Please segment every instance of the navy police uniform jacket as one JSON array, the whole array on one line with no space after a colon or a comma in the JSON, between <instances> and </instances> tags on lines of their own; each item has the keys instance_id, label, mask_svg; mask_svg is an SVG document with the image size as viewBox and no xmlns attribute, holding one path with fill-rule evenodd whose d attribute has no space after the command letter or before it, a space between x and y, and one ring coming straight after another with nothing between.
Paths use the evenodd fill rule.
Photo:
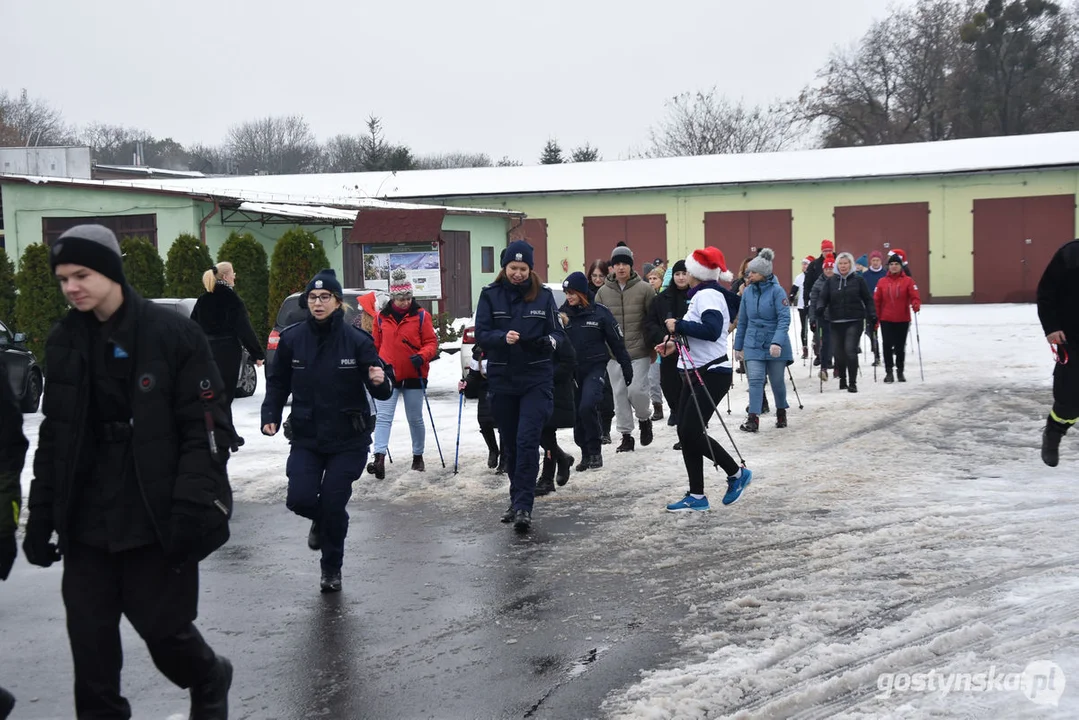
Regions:
<instances>
[{"instance_id":1,"label":"navy police uniform jacket","mask_svg":"<svg viewBox=\"0 0 1079 720\"><path fill-rule=\"evenodd\" d=\"M365 386L376 400L389 399L393 389L392 374L387 370L386 381L376 387L368 378L369 366L385 367L378 355L371 335L345 322L343 312L339 309L323 324L311 317L282 331L272 367L267 375L267 390L261 413L262 425L273 424L280 426L283 408L290 392L292 396L291 419L292 444L326 454L368 449L370 442L370 418L372 411L368 404Z\"/></svg>"},{"instance_id":2,"label":"navy police uniform jacket","mask_svg":"<svg viewBox=\"0 0 1079 720\"><path fill-rule=\"evenodd\" d=\"M622 332L610 310L603 305L591 304L587 307L575 306L565 303L560 310L569 318L564 332L576 350L578 368L582 370L599 365L605 365L612 355L623 369L631 368L632 364L624 342Z\"/></svg>"},{"instance_id":3,"label":"navy police uniform jacket","mask_svg":"<svg viewBox=\"0 0 1079 720\"><path fill-rule=\"evenodd\" d=\"M478 301L475 328L476 341L487 352L489 384L492 394L521 395L539 385L552 386L554 373L552 358L554 349L549 338L562 343L564 337L553 296L549 289L541 287L534 301L526 302L525 295L530 288L530 284L515 285L507 279L487 286L482 290ZM521 336L513 345L507 344L505 335L513 329Z\"/></svg>"}]
</instances>

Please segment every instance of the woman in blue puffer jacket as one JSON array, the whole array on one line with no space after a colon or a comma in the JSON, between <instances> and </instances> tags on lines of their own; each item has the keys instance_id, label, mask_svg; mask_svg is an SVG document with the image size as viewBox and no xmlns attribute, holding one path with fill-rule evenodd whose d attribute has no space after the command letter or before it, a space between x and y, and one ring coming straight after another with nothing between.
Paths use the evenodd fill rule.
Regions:
<instances>
[{"instance_id":1,"label":"woman in blue puffer jacket","mask_svg":"<svg viewBox=\"0 0 1079 720\"><path fill-rule=\"evenodd\" d=\"M747 266L749 284L742 295L734 347L737 361L744 359L750 388L750 406L747 420L740 429L755 433L758 429L766 376L774 394L777 418L776 427L787 427L787 403L784 376L786 365L794 360L789 336L790 310L788 296L773 274L774 251L765 247Z\"/></svg>"}]
</instances>

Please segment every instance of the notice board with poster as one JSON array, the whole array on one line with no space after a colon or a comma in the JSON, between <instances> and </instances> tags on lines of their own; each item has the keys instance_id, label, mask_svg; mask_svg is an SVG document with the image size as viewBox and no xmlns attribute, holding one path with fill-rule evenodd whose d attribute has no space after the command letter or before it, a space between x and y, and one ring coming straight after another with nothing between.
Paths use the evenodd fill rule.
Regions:
<instances>
[{"instance_id":1,"label":"notice board with poster","mask_svg":"<svg viewBox=\"0 0 1079 720\"><path fill-rule=\"evenodd\" d=\"M435 241L391 244L363 244L363 263L364 267L363 284L365 288L382 290L388 292L391 271L398 268L404 268L413 286L414 298L421 300L436 300L442 297L439 243Z\"/></svg>"}]
</instances>

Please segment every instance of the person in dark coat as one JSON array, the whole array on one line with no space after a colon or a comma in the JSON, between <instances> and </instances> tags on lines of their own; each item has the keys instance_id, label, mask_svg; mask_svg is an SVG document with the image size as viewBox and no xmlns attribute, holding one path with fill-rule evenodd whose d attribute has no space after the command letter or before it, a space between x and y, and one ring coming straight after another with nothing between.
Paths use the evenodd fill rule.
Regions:
<instances>
[{"instance_id":1,"label":"person in dark coat","mask_svg":"<svg viewBox=\"0 0 1079 720\"><path fill-rule=\"evenodd\" d=\"M488 468L498 468L497 474L502 474L506 471L501 465L501 455L488 393L487 362L484 352L479 345L474 345L468 371L465 378L459 382L459 392L463 393L466 399L477 399L477 420L481 434L489 450Z\"/></svg>"},{"instance_id":2,"label":"person in dark coat","mask_svg":"<svg viewBox=\"0 0 1079 720\"><path fill-rule=\"evenodd\" d=\"M321 592L338 592L342 589L341 571L349 518L346 507L355 481L364 468L371 442L371 412L366 395L385 401L393 392L393 380L379 357L371 335L344 321L343 290L332 268L320 271L309 282L299 300L311 311L307 319L283 330L267 379L267 390L261 411L262 433L271 436L277 433L286 401L291 393L291 448L286 468L288 478L287 509L313 522L308 535L308 547L321 553Z\"/></svg>"},{"instance_id":3,"label":"person in dark coat","mask_svg":"<svg viewBox=\"0 0 1079 720\"><path fill-rule=\"evenodd\" d=\"M866 323L871 326L877 326L876 311L872 296L864 279L854 271L854 257L849 253L841 253L836 260L836 272L822 287L819 297L819 306L816 310L818 323L824 321L825 312L830 312L830 319L832 347L840 382L839 387L853 393L857 393L858 353L861 336Z\"/></svg>"},{"instance_id":4,"label":"person in dark coat","mask_svg":"<svg viewBox=\"0 0 1079 720\"><path fill-rule=\"evenodd\" d=\"M804 292L811 293L817 282L823 274L825 261L830 257L834 260L835 256L835 245L831 240L825 239L821 243L819 256L811 262L805 271L804 286Z\"/></svg>"},{"instance_id":5,"label":"person in dark coat","mask_svg":"<svg viewBox=\"0 0 1079 720\"><path fill-rule=\"evenodd\" d=\"M16 531L18 527L22 496L20 478L29 444L22 432L23 417L3 364L0 364L0 580L6 580L17 557ZM14 707L16 698L0 686L0 720L6 720Z\"/></svg>"},{"instance_id":6,"label":"person in dark coat","mask_svg":"<svg viewBox=\"0 0 1079 720\"><path fill-rule=\"evenodd\" d=\"M75 714L80 717L130 718L132 709L121 693L120 615L125 616L144 641L157 668L178 687L190 689L192 718L225 718L233 667L210 648L194 625L198 606L198 562L227 541L232 498L225 467L233 433L223 402L225 390L205 336L192 320L141 298L125 281L119 245L112 231L99 225L80 225L66 231L50 247L50 264L72 309L51 331L46 344L46 377L41 424L30 489L24 553L31 564L46 568L63 558L62 591L74 664Z\"/></svg>"},{"instance_id":7,"label":"person in dark coat","mask_svg":"<svg viewBox=\"0 0 1079 720\"><path fill-rule=\"evenodd\" d=\"M1064 245L1056 252L1042 275L1037 290L1037 304L1039 319L1048 343L1054 347L1058 358L1053 375L1053 405L1049 413L1043 433L1041 456L1046 466L1055 467L1059 464L1059 447L1062 439L1069 429L1079 422L1079 239Z\"/></svg>"},{"instance_id":8,"label":"person in dark coat","mask_svg":"<svg viewBox=\"0 0 1079 720\"><path fill-rule=\"evenodd\" d=\"M559 486L564 486L568 481L574 458L563 450L557 443L557 430L561 428L573 428L576 420L575 395L576 387L575 378L576 356L572 342L561 342L555 350L553 360L556 364L553 381L553 411L545 426L541 435L540 446L544 452L541 472L536 486L535 495L540 496L555 492L555 479Z\"/></svg>"},{"instance_id":9,"label":"person in dark coat","mask_svg":"<svg viewBox=\"0 0 1079 720\"><path fill-rule=\"evenodd\" d=\"M665 320L671 318L678 320L684 316L689 304L689 279L684 259L674 263L671 283L659 294L650 308L651 321L649 326L659 330L651 340L653 345L659 345L665 338ZM670 409L668 425L675 426L678 419L678 402L683 385L677 367L678 357L672 354L660 357L660 383L662 391Z\"/></svg>"},{"instance_id":10,"label":"person in dark coat","mask_svg":"<svg viewBox=\"0 0 1079 720\"><path fill-rule=\"evenodd\" d=\"M556 345L564 339L553 296L534 273L532 247L523 241L514 241L502 253L502 268L495 281L482 289L477 306L475 329L476 340L487 352L489 385L510 481L510 505L500 518L503 523L513 523L517 532L527 532L531 526L535 486L539 467L538 454L540 437L553 408L553 387L554 369L552 358Z\"/></svg>"},{"instance_id":11,"label":"person in dark coat","mask_svg":"<svg viewBox=\"0 0 1079 720\"><path fill-rule=\"evenodd\" d=\"M242 360L242 349L246 350L257 366L262 366L265 354L252 326L245 305L234 290L236 274L231 263L222 261L203 273L202 281L206 292L197 300L191 315L206 334L225 387L224 394L227 408L231 419L231 409L240 375ZM244 444L244 439L238 434L232 447L233 453Z\"/></svg>"},{"instance_id":12,"label":"person in dark coat","mask_svg":"<svg viewBox=\"0 0 1079 720\"><path fill-rule=\"evenodd\" d=\"M601 452L602 432L600 415L608 362L612 355L621 366L625 376L633 376L632 362L626 349L621 331L611 312L605 306L590 302L586 277L578 272L570 275L562 283L567 299L561 310L565 317L565 331L568 342L573 345L577 358L576 377L577 393L575 399L574 441L582 451L582 459L575 469L579 472L604 466Z\"/></svg>"},{"instance_id":13,"label":"person in dark coat","mask_svg":"<svg viewBox=\"0 0 1079 720\"><path fill-rule=\"evenodd\" d=\"M613 390L609 377L605 370L604 377L604 388L599 411L602 431L601 444L611 444L611 428L615 415L615 410ZM590 304L595 304L595 295L604 284L609 273L609 263L603 259L595 259L588 269L588 299Z\"/></svg>"}]
</instances>

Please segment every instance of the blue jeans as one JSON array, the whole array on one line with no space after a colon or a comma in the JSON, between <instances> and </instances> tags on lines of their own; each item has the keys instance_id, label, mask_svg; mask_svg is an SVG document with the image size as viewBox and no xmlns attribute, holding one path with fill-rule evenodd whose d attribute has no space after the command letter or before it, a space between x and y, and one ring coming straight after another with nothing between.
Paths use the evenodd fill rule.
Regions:
<instances>
[{"instance_id":1,"label":"blue jeans","mask_svg":"<svg viewBox=\"0 0 1079 720\"><path fill-rule=\"evenodd\" d=\"M749 381L749 414L760 414L763 402L765 376L774 393L775 409L785 409L789 407L787 402L784 375L787 361L779 359L768 360L745 360L746 370Z\"/></svg>"},{"instance_id":2,"label":"blue jeans","mask_svg":"<svg viewBox=\"0 0 1079 720\"><path fill-rule=\"evenodd\" d=\"M349 517L346 507L351 495L353 482L358 478L366 463L367 451L350 451L333 454L326 454L293 445L286 466L288 481L286 505L294 514L319 522L322 548L321 568L325 571L339 571L342 565L344 544L348 528Z\"/></svg>"},{"instance_id":3,"label":"blue jeans","mask_svg":"<svg viewBox=\"0 0 1079 720\"><path fill-rule=\"evenodd\" d=\"M413 455L422 455L425 447L425 428L423 415L424 399L424 389L412 388L407 389L395 388L387 401L375 400L377 415L374 437L374 453L386 454L392 425L399 396L403 394L405 410L410 432Z\"/></svg>"}]
</instances>

